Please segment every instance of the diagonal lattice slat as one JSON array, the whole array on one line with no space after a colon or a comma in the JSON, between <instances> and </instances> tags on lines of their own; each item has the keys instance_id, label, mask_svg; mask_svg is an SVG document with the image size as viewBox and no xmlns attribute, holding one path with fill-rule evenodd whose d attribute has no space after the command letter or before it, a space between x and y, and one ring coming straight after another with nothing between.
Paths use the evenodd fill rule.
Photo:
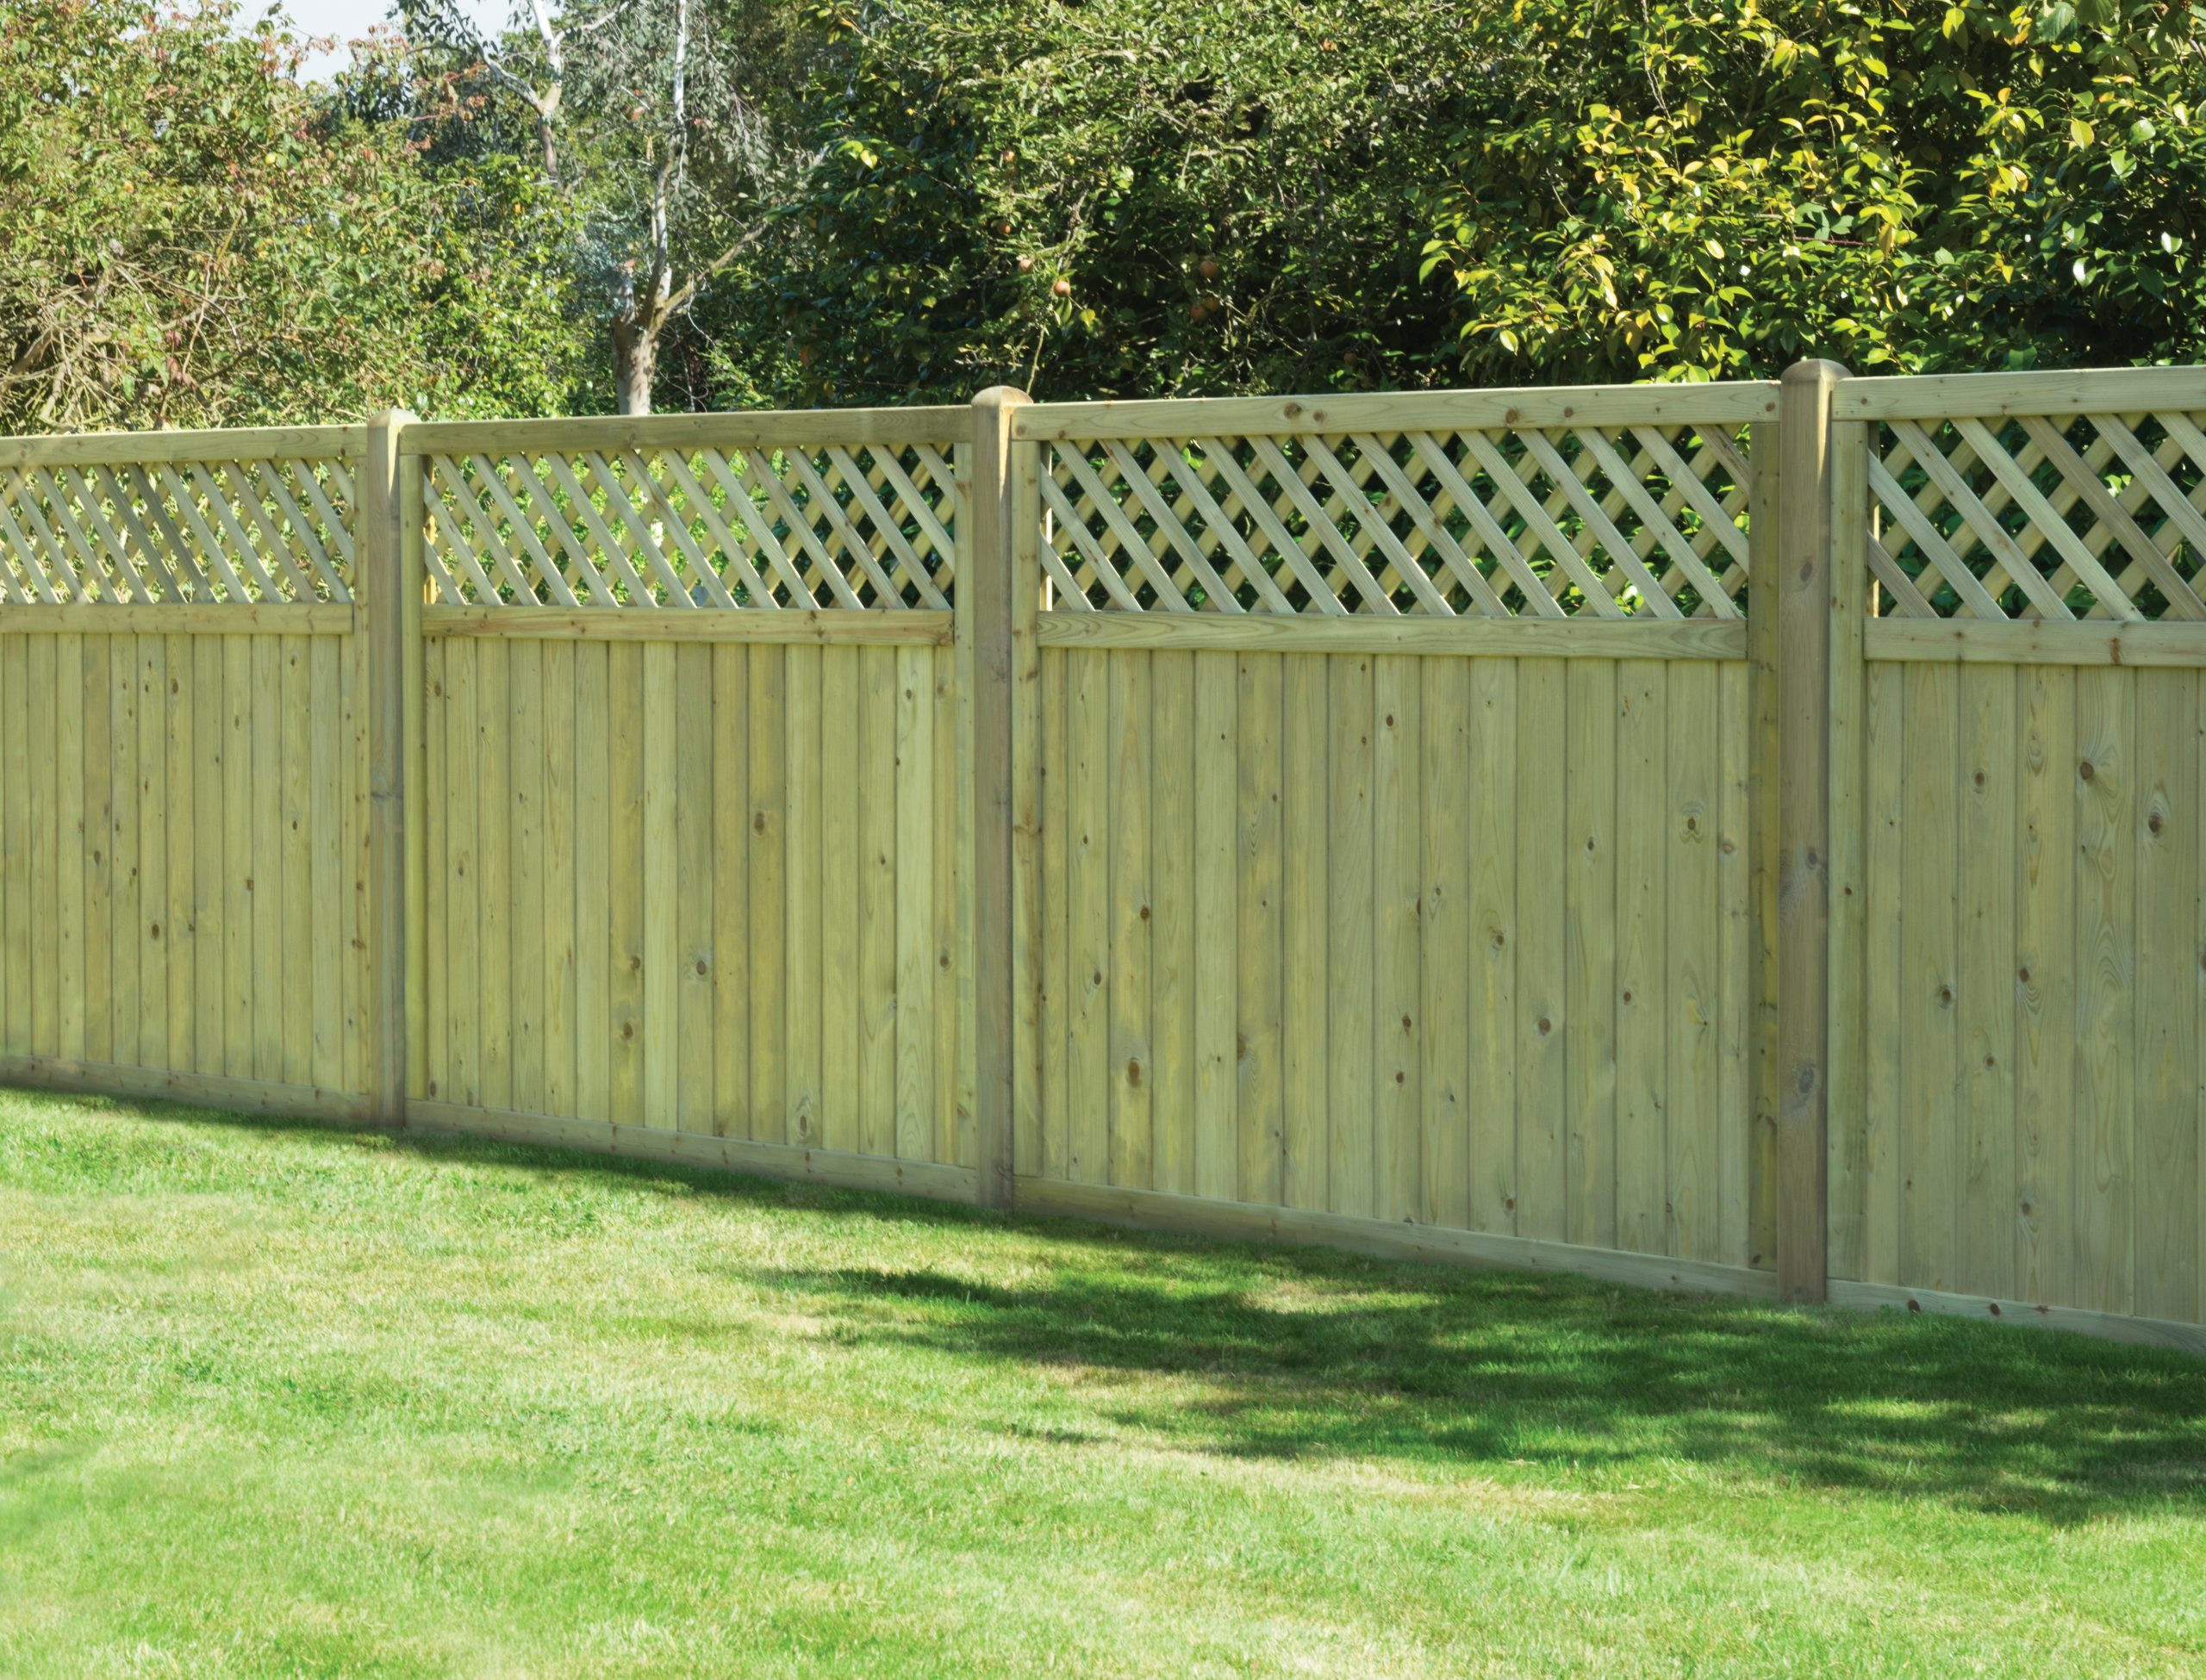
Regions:
<instances>
[{"instance_id":1,"label":"diagonal lattice slat","mask_svg":"<svg viewBox=\"0 0 2206 1680\"><path fill-rule=\"evenodd\" d=\"M1682 426L1174 439L1044 443L1040 477L1046 535L1042 558L1055 609L1356 615L1738 618L1747 582L1745 519L1752 488L1745 428Z\"/></svg>"},{"instance_id":2,"label":"diagonal lattice slat","mask_svg":"<svg viewBox=\"0 0 2206 1680\"><path fill-rule=\"evenodd\" d=\"M1877 433L1869 469L1872 525L1867 558L1886 616L2047 620L2206 619L2200 569L2206 564L2206 436L2196 416L2181 413L2038 416L1987 415L1885 422Z\"/></svg>"},{"instance_id":3,"label":"diagonal lattice slat","mask_svg":"<svg viewBox=\"0 0 2206 1680\"><path fill-rule=\"evenodd\" d=\"M652 608L947 608L954 590L957 496L953 461L938 447L880 444L745 450L659 448L432 456L424 463L428 531L425 557L439 603Z\"/></svg>"},{"instance_id":4,"label":"diagonal lattice slat","mask_svg":"<svg viewBox=\"0 0 2206 1680\"><path fill-rule=\"evenodd\" d=\"M180 464L0 468L0 604L117 604L350 601L355 549L351 532L354 488L341 463L333 458L192 461Z\"/></svg>"}]
</instances>

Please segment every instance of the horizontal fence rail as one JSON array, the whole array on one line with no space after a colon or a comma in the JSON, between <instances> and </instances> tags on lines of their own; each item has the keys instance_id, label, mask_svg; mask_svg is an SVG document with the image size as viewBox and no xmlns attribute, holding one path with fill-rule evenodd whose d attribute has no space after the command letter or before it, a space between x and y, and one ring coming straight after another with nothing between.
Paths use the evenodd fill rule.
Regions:
<instances>
[{"instance_id":1,"label":"horizontal fence rail","mask_svg":"<svg viewBox=\"0 0 2206 1680\"><path fill-rule=\"evenodd\" d=\"M1979 1313L2206 1350L2206 370L2178 369L1866 380L1812 364L1774 383L1053 404L999 389L967 408L358 426L0 440L0 1078L508 1136L1141 1223L1779 1297Z\"/></svg>"}]
</instances>

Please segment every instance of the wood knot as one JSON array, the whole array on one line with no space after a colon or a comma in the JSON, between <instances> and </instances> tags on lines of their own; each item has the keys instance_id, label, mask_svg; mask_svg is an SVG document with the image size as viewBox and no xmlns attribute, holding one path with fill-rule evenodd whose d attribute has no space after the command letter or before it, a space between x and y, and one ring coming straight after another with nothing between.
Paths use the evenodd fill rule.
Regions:
<instances>
[{"instance_id":1,"label":"wood knot","mask_svg":"<svg viewBox=\"0 0 2206 1680\"><path fill-rule=\"evenodd\" d=\"M2095 768L2091 761L2085 760L2080 763L2078 772L2080 778L2087 781L2092 780L2095 775Z\"/></svg>"}]
</instances>

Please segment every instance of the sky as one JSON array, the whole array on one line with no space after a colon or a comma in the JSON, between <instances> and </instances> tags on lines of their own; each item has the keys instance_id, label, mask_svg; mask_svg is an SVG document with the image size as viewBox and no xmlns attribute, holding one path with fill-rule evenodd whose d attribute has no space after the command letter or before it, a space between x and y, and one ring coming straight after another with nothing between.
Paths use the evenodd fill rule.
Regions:
<instances>
[{"instance_id":1,"label":"sky","mask_svg":"<svg viewBox=\"0 0 2206 1680\"><path fill-rule=\"evenodd\" d=\"M391 9L390 0L286 0L285 7L297 32L308 36L333 36L339 43L336 52L311 58L301 72L307 79L325 79L349 59L343 42L367 33L373 26L385 22ZM482 24L494 25L502 22L511 9L507 0L461 0L463 9Z\"/></svg>"}]
</instances>

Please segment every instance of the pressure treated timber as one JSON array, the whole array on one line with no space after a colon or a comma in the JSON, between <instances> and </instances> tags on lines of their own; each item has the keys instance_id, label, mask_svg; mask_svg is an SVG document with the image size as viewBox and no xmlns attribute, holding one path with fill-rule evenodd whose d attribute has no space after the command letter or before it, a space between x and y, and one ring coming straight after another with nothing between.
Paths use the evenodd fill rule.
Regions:
<instances>
[{"instance_id":1,"label":"pressure treated timber","mask_svg":"<svg viewBox=\"0 0 2206 1680\"><path fill-rule=\"evenodd\" d=\"M1773 1274L1748 1267L1673 1259L1502 1235L1461 1231L1408 1223L1023 1177L1018 1191L1022 1210L1219 1239L1342 1248L1391 1259L1492 1266L1578 1276L1635 1286L1719 1294L1760 1301L1775 1298Z\"/></svg>"},{"instance_id":2,"label":"pressure treated timber","mask_svg":"<svg viewBox=\"0 0 2206 1680\"><path fill-rule=\"evenodd\" d=\"M141 464L331 457L356 457L365 445L365 426L338 426L83 433L0 438L0 470L67 464Z\"/></svg>"},{"instance_id":3,"label":"pressure treated timber","mask_svg":"<svg viewBox=\"0 0 2206 1680\"><path fill-rule=\"evenodd\" d=\"M590 641L744 643L830 645L947 646L952 640L952 613L921 610L882 613L835 609L657 611L622 608L590 609L504 605L494 607L433 605L421 608L422 633L427 637Z\"/></svg>"},{"instance_id":4,"label":"pressure treated timber","mask_svg":"<svg viewBox=\"0 0 2206 1680\"><path fill-rule=\"evenodd\" d=\"M535 453L711 448L771 449L778 445L901 444L956 445L970 437L971 409L959 405L927 408L771 411L422 423L408 428L402 445L408 457L456 453Z\"/></svg>"},{"instance_id":5,"label":"pressure treated timber","mask_svg":"<svg viewBox=\"0 0 2206 1680\"><path fill-rule=\"evenodd\" d=\"M2206 623L2117 624L2098 621L1985 620L1877 618L1866 624L1866 654L1871 659L1898 662L1942 662L1989 664L2206 668Z\"/></svg>"},{"instance_id":6,"label":"pressure treated timber","mask_svg":"<svg viewBox=\"0 0 2206 1680\"><path fill-rule=\"evenodd\" d=\"M1020 440L1164 437L1181 439L1268 436L1446 426L1468 430L1520 426L1684 423L1775 418L1778 395L1775 383L1638 385L1261 398L1219 398L1030 405L1017 419L1013 435Z\"/></svg>"},{"instance_id":7,"label":"pressure treated timber","mask_svg":"<svg viewBox=\"0 0 2206 1680\"><path fill-rule=\"evenodd\" d=\"M919 1160L904 1160L687 1132L666 1128L636 1126L423 1101L408 1105L408 1129L496 1138L589 1151L644 1160L659 1160L843 1186L963 1202L974 1200L977 1177L969 1167Z\"/></svg>"},{"instance_id":8,"label":"pressure treated timber","mask_svg":"<svg viewBox=\"0 0 2206 1680\"><path fill-rule=\"evenodd\" d=\"M1041 613L1038 625L1041 644L1051 647L1263 650L1277 652L1466 655L1522 657L1742 660L1748 656L1743 620L1607 620L1594 622L1541 619L1312 618L1307 615L1059 612Z\"/></svg>"},{"instance_id":9,"label":"pressure treated timber","mask_svg":"<svg viewBox=\"0 0 2206 1680\"><path fill-rule=\"evenodd\" d=\"M318 1119L346 1123L373 1123L370 1101L360 1095L311 1086L296 1086L194 1072L89 1061L46 1055L0 1055L0 1086L178 1103L235 1112Z\"/></svg>"},{"instance_id":10,"label":"pressure treated timber","mask_svg":"<svg viewBox=\"0 0 2206 1680\"><path fill-rule=\"evenodd\" d=\"M1830 721L1834 592L1830 392L1845 373L1833 363L1798 364L1785 373L1780 430L1778 644L1779 719L1779 1063L1777 1261L1780 1295L1790 1301L1820 1302L1827 1278L1829 930Z\"/></svg>"},{"instance_id":11,"label":"pressure treated timber","mask_svg":"<svg viewBox=\"0 0 2206 1680\"><path fill-rule=\"evenodd\" d=\"M1834 394L1833 411L1839 419L1934 419L1955 414L1979 416L2107 413L2127 414L2147 409L2206 410L2206 367L2067 370L1997 374L1848 377Z\"/></svg>"},{"instance_id":12,"label":"pressure treated timber","mask_svg":"<svg viewBox=\"0 0 2206 1680\"><path fill-rule=\"evenodd\" d=\"M0 634L232 635L341 637L353 633L357 626L356 607L346 602L304 604L250 601L203 604L184 603L27 605L0 604Z\"/></svg>"}]
</instances>

